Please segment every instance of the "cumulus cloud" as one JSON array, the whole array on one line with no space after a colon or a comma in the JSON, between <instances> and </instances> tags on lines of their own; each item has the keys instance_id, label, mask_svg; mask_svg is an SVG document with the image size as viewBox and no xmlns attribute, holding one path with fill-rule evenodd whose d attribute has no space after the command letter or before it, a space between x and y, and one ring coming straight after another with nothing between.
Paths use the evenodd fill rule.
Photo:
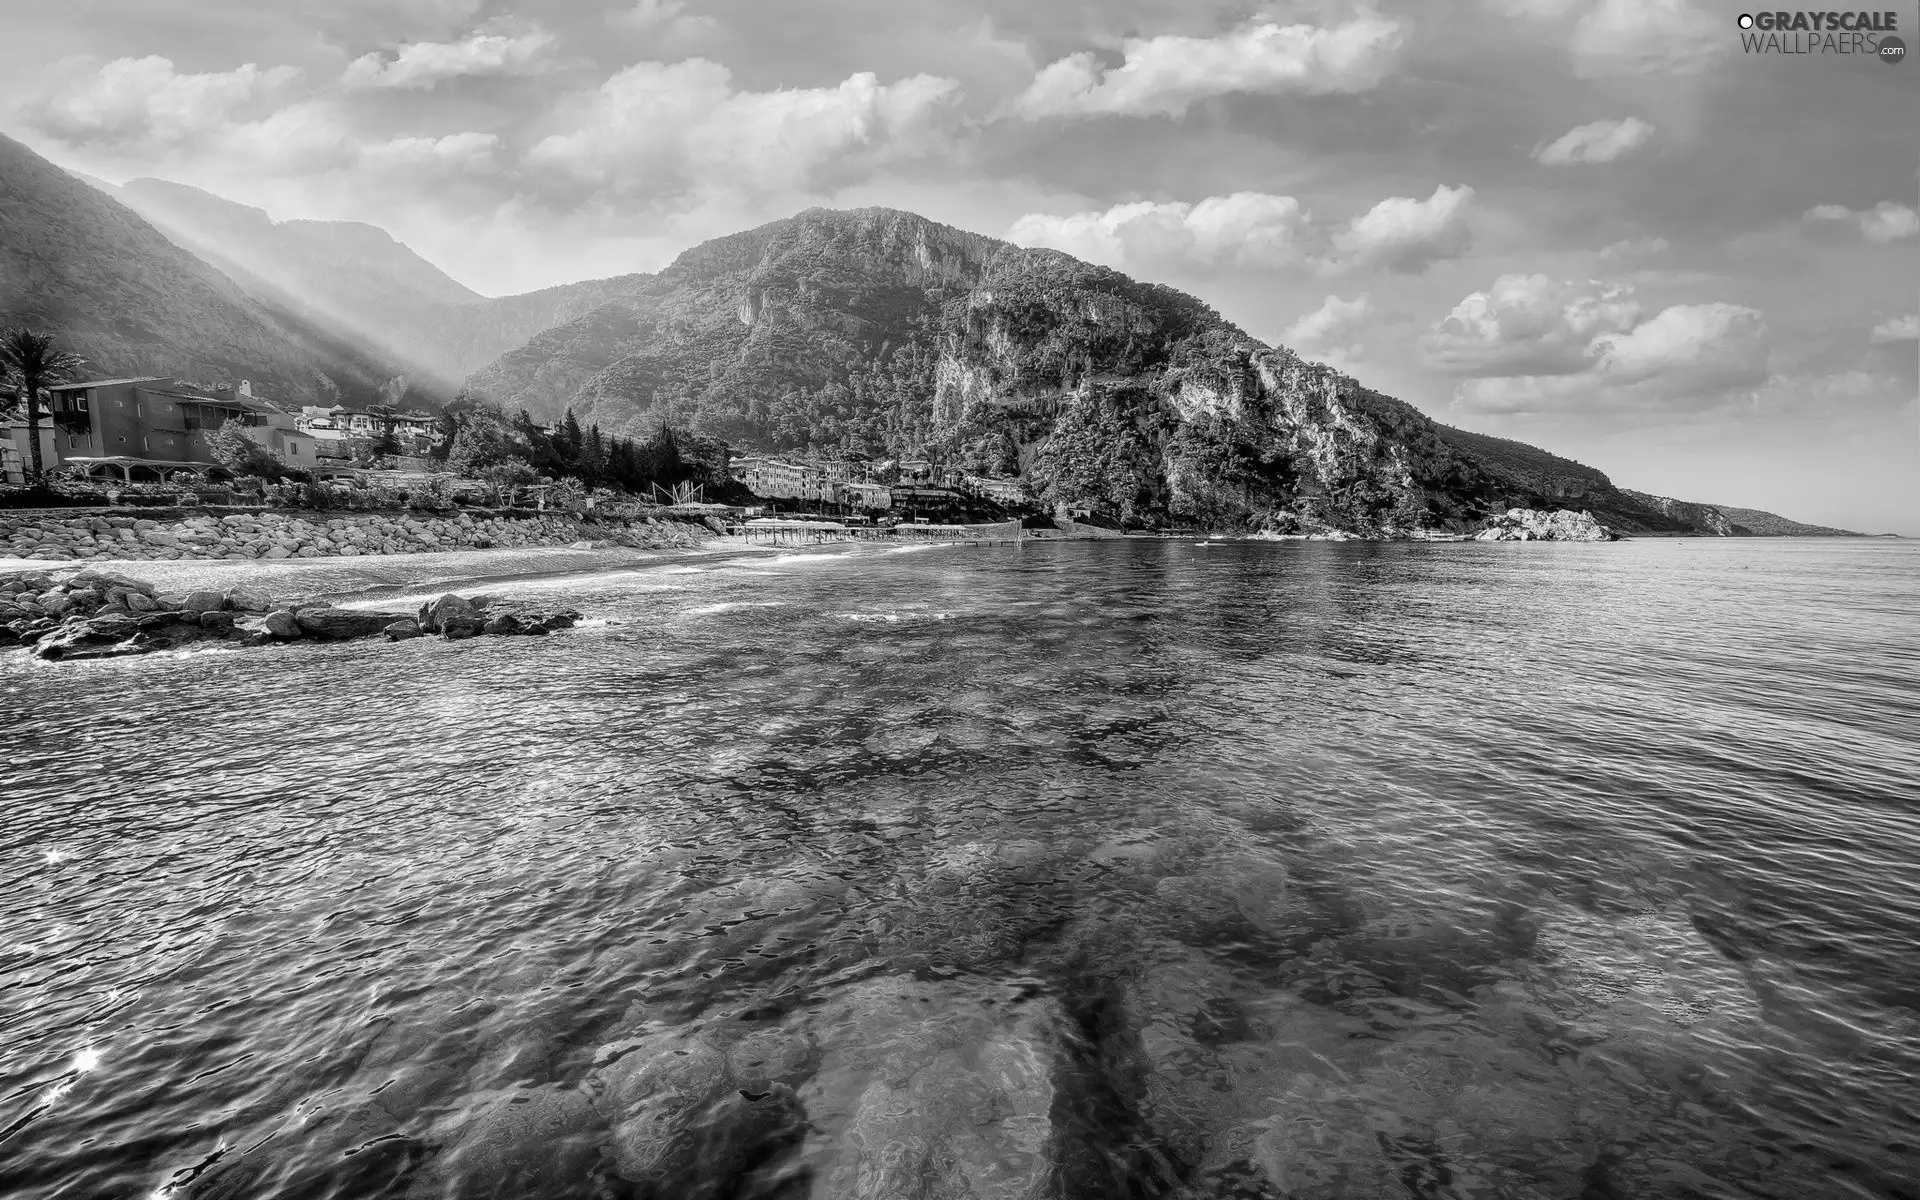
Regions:
<instances>
[{"instance_id":1,"label":"cumulus cloud","mask_svg":"<svg viewBox=\"0 0 1920 1200\"><path fill-rule=\"evenodd\" d=\"M142 145L156 150L195 142L222 131L273 100L301 72L289 66L262 68L250 62L226 72L181 73L167 57L116 58L90 72L84 62L71 60L60 69L61 83L29 107L27 117L34 126L66 142L102 145Z\"/></svg>"},{"instance_id":2,"label":"cumulus cloud","mask_svg":"<svg viewBox=\"0 0 1920 1200\"><path fill-rule=\"evenodd\" d=\"M1763 314L1751 308L1718 302L1698 305L1672 305L1630 330L1602 335L1593 342L1598 376L1614 384L1653 384L1667 394L1713 394L1744 386L1757 386L1767 379L1768 336Z\"/></svg>"},{"instance_id":3,"label":"cumulus cloud","mask_svg":"<svg viewBox=\"0 0 1920 1200\"><path fill-rule=\"evenodd\" d=\"M517 33L476 32L455 42L418 42L402 44L391 57L372 52L351 62L341 77L342 85L351 88L386 88L425 89L457 77L529 74L542 69L548 52L557 41L554 35L544 30L532 29Z\"/></svg>"},{"instance_id":4,"label":"cumulus cloud","mask_svg":"<svg viewBox=\"0 0 1920 1200\"><path fill-rule=\"evenodd\" d=\"M1057 61L1041 70L1013 107L1027 119L1108 115L1178 117L1197 101L1233 93L1312 94L1365 92L1379 85L1397 61L1403 40L1400 23L1370 13L1336 26L1253 24L1213 38L1166 36L1126 39L1121 64L1104 68L1093 53L1079 53Z\"/></svg>"},{"instance_id":5,"label":"cumulus cloud","mask_svg":"<svg viewBox=\"0 0 1920 1200\"><path fill-rule=\"evenodd\" d=\"M1471 244L1464 213L1473 189L1441 186L1426 200L1398 197L1383 200L1339 229L1318 225L1297 199L1289 196L1245 192L1187 202L1139 202L1069 215L1027 214L1013 224L1007 238L1021 245L1047 246L1114 267L1238 267L1272 269L1301 268L1334 275L1362 267L1415 272L1435 261L1463 253Z\"/></svg>"},{"instance_id":6,"label":"cumulus cloud","mask_svg":"<svg viewBox=\"0 0 1920 1200\"><path fill-rule=\"evenodd\" d=\"M1442 259L1460 256L1471 246L1471 234L1465 219L1468 204L1474 194L1473 188L1440 186L1424 201L1401 196L1383 200L1333 237L1337 265L1343 269L1366 265L1399 272L1417 272Z\"/></svg>"},{"instance_id":7,"label":"cumulus cloud","mask_svg":"<svg viewBox=\"0 0 1920 1200\"><path fill-rule=\"evenodd\" d=\"M1428 334L1422 345L1431 367L1470 377L1456 390L1455 410L1485 413L1569 412L1584 408L1695 411L1723 402L1730 393L1763 385L1768 378L1769 335L1762 312L1722 302L1671 305L1647 318L1627 287L1597 282L1559 282L1539 274L1502 276L1489 290L1468 296Z\"/></svg>"},{"instance_id":8,"label":"cumulus cloud","mask_svg":"<svg viewBox=\"0 0 1920 1200\"><path fill-rule=\"evenodd\" d=\"M1870 340L1877 344L1893 343L1920 339L1920 314L1909 314L1891 318L1875 326L1870 333Z\"/></svg>"},{"instance_id":9,"label":"cumulus cloud","mask_svg":"<svg viewBox=\"0 0 1920 1200\"><path fill-rule=\"evenodd\" d=\"M1868 210L1856 211L1839 204L1823 204L1808 210L1804 215L1805 220L1813 222L1853 223L1868 241L1881 244L1920 234L1920 214L1915 209L1889 202L1882 202Z\"/></svg>"},{"instance_id":10,"label":"cumulus cloud","mask_svg":"<svg viewBox=\"0 0 1920 1200\"><path fill-rule=\"evenodd\" d=\"M1642 310L1627 287L1590 281L1579 283L1555 281L1542 274L1500 276L1489 289L1468 295L1428 334L1423 346L1429 364L1442 371L1485 377L1531 376L1578 373L1594 365L1596 338L1630 330L1640 321Z\"/></svg>"},{"instance_id":11,"label":"cumulus cloud","mask_svg":"<svg viewBox=\"0 0 1920 1200\"><path fill-rule=\"evenodd\" d=\"M1122 268L1129 265L1233 265L1274 268L1305 265L1311 258L1311 217L1294 197L1255 193L1238 193L1191 203L1178 202L1123 204L1102 212L1087 212L1061 216L1029 214L1016 221L1007 237L1018 245L1052 247L1091 261Z\"/></svg>"},{"instance_id":12,"label":"cumulus cloud","mask_svg":"<svg viewBox=\"0 0 1920 1200\"><path fill-rule=\"evenodd\" d=\"M1349 361L1364 358L1366 351L1363 336L1378 314L1366 292L1362 292L1351 301L1329 294L1318 308L1301 316L1283 331L1280 341L1298 351L1321 354L1336 361Z\"/></svg>"},{"instance_id":13,"label":"cumulus cloud","mask_svg":"<svg viewBox=\"0 0 1920 1200\"><path fill-rule=\"evenodd\" d=\"M1654 126L1634 116L1620 120L1599 120L1576 127L1553 142L1536 148L1534 159L1546 165L1597 164L1613 162L1644 146L1652 137Z\"/></svg>"},{"instance_id":14,"label":"cumulus cloud","mask_svg":"<svg viewBox=\"0 0 1920 1200\"><path fill-rule=\"evenodd\" d=\"M754 92L735 90L728 68L698 57L677 63L642 62L618 72L580 103L573 129L540 140L528 154L533 165L627 195L661 195L698 189L805 187L819 171L856 160L870 164L922 156L949 144L957 122L958 82L921 74L883 85L873 73L854 74L835 87Z\"/></svg>"}]
</instances>

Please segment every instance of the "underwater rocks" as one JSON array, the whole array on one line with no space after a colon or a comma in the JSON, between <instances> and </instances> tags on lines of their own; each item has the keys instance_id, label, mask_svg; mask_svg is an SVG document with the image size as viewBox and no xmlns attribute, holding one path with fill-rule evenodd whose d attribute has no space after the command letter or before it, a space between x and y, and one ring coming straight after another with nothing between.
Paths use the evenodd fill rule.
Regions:
<instances>
[{"instance_id":1,"label":"underwater rocks","mask_svg":"<svg viewBox=\"0 0 1920 1200\"><path fill-rule=\"evenodd\" d=\"M1595 542L1619 540L1617 534L1597 522L1589 512L1561 510L1546 512L1515 508L1499 517L1491 518L1490 525L1474 536L1477 541L1514 541L1537 540Z\"/></svg>"},{"instance_id":2,"label":"underwater rocks","mask_svg":"<svg viewBox=\"0 0 1920 1200\"><path fill-rule=\"evenodd\" d=\"M85 570L60 581L43 571L0 576L0 647L26 647L35 657L49 661L80 661L141 655L216 640L250 647L301 640L342 641L384 636L392 642L437 633L449 640L478 636L539 636L572 627L581 615L572 609L536 609L496 604L488 597L441 596L415 614L335 607L324 601L280 601L252 589L198 590L175 596L162 594L149 582L103 571Z\"/></svg>"}]
</instances>

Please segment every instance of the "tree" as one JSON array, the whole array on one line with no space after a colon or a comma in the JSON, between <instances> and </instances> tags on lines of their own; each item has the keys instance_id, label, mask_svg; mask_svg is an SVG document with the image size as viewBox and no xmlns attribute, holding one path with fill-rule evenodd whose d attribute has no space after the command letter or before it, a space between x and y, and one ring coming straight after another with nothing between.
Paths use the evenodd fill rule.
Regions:
<instances>
[{"instance_id":1,"label":"tree","mask_svg":"<svg viewBox=\"0 0 1920 1200\"><path fill-rule=\"evenodd\" d=\"M522 446L497 412L483 407L470 412L462 423L449 449L448 460L450 468L460 475L471 478L484 478L482 473L511 459L525 461Z\"/></svg>"},{"instance_id":2,"label":"tree","mask_svg":"<svg viewBox=\"0 0 1920 1200\"><path fill-rule=\"evenodd\" d=\"M67 380L86 362L83 358L55 346L52 335L34 332L24 327L16 327L0 336L0 365L7 379L17 390L24 406L30 452L29 482L39 482L45 474L39 433L39 395L42 389Z\"/></svg>"},{"instance_id":3,"label":"tree","mask_svg":"<svg viewBox=\"0 0 1920 1200\"><path fill-rule=\"evenodd\" d=\"M254 440L240 421L230 418L209 439L209 449L216 461L236 475L278 479L288 474L290 469L284 461L269 448Z\"/></svg>"},{"instance_id":4,"label":"tree","mask_svg":"<svg viewBox=\"0 0 1920 1200\"><path fill-rule=\"evenodd\" d=\"M479 469L478 477L494 489L496 503L504 496L511 503L515 489L535 482L539 477L530 464L518 457L509 457Z\"/></svg>"}]
</instances>

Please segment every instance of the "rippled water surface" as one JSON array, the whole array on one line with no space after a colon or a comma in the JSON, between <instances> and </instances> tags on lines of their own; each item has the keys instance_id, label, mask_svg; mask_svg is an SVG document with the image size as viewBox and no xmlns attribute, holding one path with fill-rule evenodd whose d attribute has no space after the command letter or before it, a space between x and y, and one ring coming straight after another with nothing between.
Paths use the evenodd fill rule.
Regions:
<instances>
[{"instance_id":1,"label":"rippled water surface","mask_svg":"<svg viewBox=\"0 0 1920 1200\"><path fill-rule=\"evenodd\" d=\"M292 647L62 665L0 659L0 1193L10 1197L1507 1197L1515 1198L1920 1196L1920 552L1904 543L1685 540L1600 545L1026 544L698 561L501 585L574 603L590 622L553 638Z\"/></svg>"}]
</instances>

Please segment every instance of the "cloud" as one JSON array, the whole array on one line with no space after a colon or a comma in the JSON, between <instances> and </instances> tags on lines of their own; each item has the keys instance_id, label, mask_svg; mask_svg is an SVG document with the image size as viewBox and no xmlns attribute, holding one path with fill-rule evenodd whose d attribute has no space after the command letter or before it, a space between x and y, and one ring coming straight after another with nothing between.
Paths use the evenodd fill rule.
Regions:
<instances>
[{"instance_id":1,"label":"cloud","mask_svg":"<svg viewBox=\"0 0 1920 1200\"><path fill-rule=\"evenodd\" d=\"M1817 222L1850 222L1856 225L1864 237L1870 242L1882 244L1920 234L1920 215L1915 209L1889 202L1881 202L1871 210L1856 211L1837 204L1823 204L1808 210L1802 219Z\"/></svg>"},{"instance_id":2,"label":"cloud","mask_svg":"<svg viewBox=\"0 0 1920 1200\"><path fill-rule=\"evenodd\" d=\"M88 74L84 60L70 60L58 69L63 81L27 109L28 120L36 127L64 141L75 144L140 145L156 149L193 143L228 127L246 113L265 106L301 73L289 65L264 69L250 62L227 72L180 73L167 57L114 59Z\"/></svg>"},{"instance_id":3,"label":"cloud","mask_svg":"<svg viewBox=\"0 0 1920 1200\"><path fill-rule=\"evenodd\" d=\"M1733 47L1731 19L1704 11L1695 0L1485 0L1485 7L1502 16L1518 18L1547 26L1559 26L1577 76L1587 79L1646 74L1683 74L1697 71Z\"/></svg>"},{"instance_id":4,"label":"cloud","mask_svg":"<svg viewBox=\"0 0 1920 1200\"><path fill-rule=\"evenodd\" d=\"M1576 127L1553 142L1536 149L1534 159L1546 165L1597 164L1613 162L1645 145L1655 131L1652 125L1636 117L1629 117L1622 120L1599 120Z\"/></svg>"},{"instance_id":5,"label":"cloud","mask_svg":"<svg viewBox=\"0 0 1920 1200\"><path fill-rule=\"evenodd\" d=\"M1484 377L1536 376L1577 373L1591 368L1595 358L1594 343L1599 336L1631 330L1641 319L1642 310L1627 287L1591 281L1581 283L1557 282L1542 274L1500 276L1489 289L1468 295L1424 338L1423 349L1429 365L1441 371Z\"/></svg>"},{"instance_id":6,"label":"cloud","mask_svg":"<svg viewBox=\"0 0 1920 1200\"><path fill-rule=\"evenodd\" d=\"M1437 260L1462 254L1471 242L1463 216L1473 189L1441 186L1425 201L1402 197L1385 199L1338 230L1315 224L1310 214L1295 197L1245 191L1196 202L1137 202L1063 216L1029 213L1013 223L1007 238L1021 245L1047 246L1117 268L1211 268L1302 269L1332 275L1367 266L1396 271L1417 271Z\"/></svg>"},{"instance_id":7,"label":"cloud","mask_svg":"<svg viewBox=\"0 0 1920 1200\"><path fill-rule=\"evenodd\" d=\"M1870 333L1870 340L1875 344L1895 343L1920 339L1920 315L1908 314L1891 318L1875 326Z\"/></svg>"},{"instance_id":8,"label":"cloud","mask_svg":"<svg viewBox=\"0 0 1920 1200\"><path fill-rule=\"evenodd\" d=\"M654 196L734 189L808 188L820 172L857 163L874 164L926 155L949 144L958 125L959 84L953 80L920 74L883 85L873 73L856 73L834 87L756 92L736 91L727 67L695 57L678 63L641 62L617 73L579 102L573 129L543 138L528 154L532 165L629 196Z\"/></svg>"},{"instance_id":9,"label":"cloud","mask_svg":"<svg viewBox=\"0 0 1920 1200\"><path fill-rule=\"evenodd\" d=\"M1664 260L1672 254L1673 247L1664 237L1653 237L1620 240L1606 246L1599 251L1601 261L1611 264L1620 264Z\"/></svg>"},{"instance_id":10,"label":"cloud","mask_svg":"<svg viewBox=\"0 0 1920 1200\"><path fill-rule=\"evenodd\" d=\"M1593 343L1598 376L1613 384L1654 384L1662 393L1706 395L1763 384L1767 378L1768 335L1763 313L1743 306L1718 303L1671 306L1628 331L1600 335Z\"/></svg>"},{"instance_id":11,"label":"cloud","mask_svg":"<svg viewBox=\"0 0 1920 1200\"><path fill-rule=\"evenodd\" d=\"M1502 276L1490 289L1467 296L1424 338L1423 349L1430 367L1470 377L1457 388L1453 406L1456 412L1499 414L1635 411L1697 412L1721 405L1731 394L1760 387L1769 379L1770 338L1763 314L1752 308L1720 302L1672 305L1647 318L1627 287L1594 281L1561 283L1539 274Z\"/></svg>"},{"instance_id":12,"label":"cloud","mask_svg":"<svg viewBox=\"0 0 1920 1200\"><path fill-rule=\"evenodd\" d=\"M1381 201L1332 238L1341 270L1366 265L1398 272L1415 273L1442 259L1457 257L1470 248L1471 236L1464 216L1474 192L1472 188L1440 186L1424 201L1398 196Z\"/></svg>"},{"instance_id":13,"label":"cloud","mask_svg":"<svg viewBox=\"0 0 1920 1200\"><path fill-rule=\"evenodd\" d=\"M1120 205L1103 212L1087 212L1058 217L1044 214L1027 214L1014 223L1007 237L1016 244L1051 247L1106 265L1232 265L1273 268L1305 265L1310 260L1310 216L1294 197L1254 193L1238 193L1197 202L1137 203Z\"/></svg>"},{"instance_id":14,"label":"cloud","mask_svg":"<svg viewBox=\"0 0 1920 1200\"><path fill-rule=\"evenodd\" d=\"M1252 24L1211 39L1170 35L1125 40L1121 65L1103 69L1094 54L1083 52L1059 60L1039 71L1013 110L1028 119L1109 115L1178 117L1199 100L1235 93L1276 94L1354 93L1375 89L1395 64L1403 41L1399 22L1364 13L1339 26Z\"/></svg>"},{"instance_id":15,"label":"cloud","mask_svg":"<svg viewBox=\"0 0 1920 1200\"><path fill-rule=\"evenodd\" d=\"M718 32L721 24L712 16L689 13L685 0L639 0L633 7L611 14L608 19L616 27L649 37L663 43L677 46Z\"/></svg>"},{"instance_id":16,"label":"cloud","mask_svg":"<svg viewBox=\"0 0 1920 1200\"><path fill-rule=\"evenodd\" d=\"M1378 314L1367 293L1363 292L1350 301L1331 294L1327 296L1319 308L1302 315L1283 331L1280 342L1299 351L1318 352L1338 361L1351 361L1365 357L1367 349L1360 336Z\"/></svg>"},{"instance_id":17,"label":"cloud","mask_svg":"<svg viewBox=\"0 0 1920 1200\"><path fill-rule=\"evenodd\" d=\"M390 59L372 52L351 62L340 79L347 88L386 88L425 89L450 79L469 76L523 75L539 71L556 39L553 34L537 28L514 34L476 32L456 42L418 42L402 44Z\"/></svg>"}]
</instances>

